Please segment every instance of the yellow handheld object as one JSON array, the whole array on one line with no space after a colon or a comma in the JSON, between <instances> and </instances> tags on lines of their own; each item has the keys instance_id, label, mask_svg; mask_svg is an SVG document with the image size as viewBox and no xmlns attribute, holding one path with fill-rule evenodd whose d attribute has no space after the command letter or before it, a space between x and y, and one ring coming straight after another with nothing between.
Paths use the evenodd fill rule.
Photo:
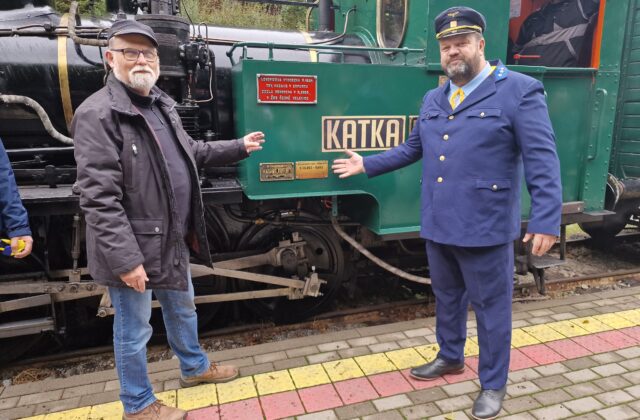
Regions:
<instances>
[{"instance_id":1,"label":"yellow handheld object","mask_svg":"<svg viewBox=\"0 0 640 420\"><path fill-rule=\"evenodd\" d=\"M14 251L10 245L12 240L6 239L0 239L0 245L5 244L7 245L3 246L0 246L0 254L7 256L12 256L23 251L26 245L25 241L21 240L18 240L18 249Z\"/></svg>"}]
</instances>

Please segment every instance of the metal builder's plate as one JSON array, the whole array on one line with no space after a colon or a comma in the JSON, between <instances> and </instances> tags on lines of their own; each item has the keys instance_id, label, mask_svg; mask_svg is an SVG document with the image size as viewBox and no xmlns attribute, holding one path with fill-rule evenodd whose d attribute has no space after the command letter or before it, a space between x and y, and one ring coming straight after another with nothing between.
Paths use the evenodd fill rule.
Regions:
<instances>
[{"instance_id":1,"label":"metal builder's plate","mask_svg":"<svg viewBox=\"0 0 640 420\"><path fill-rule=\"evenodd\" d=\"M260 181L264 182L275 181L283 181L294 180L294 166L293 162L285 162L281 163L260 163Z\"/></svg>"},{"instance_id":2,"label":"metal builder's plate","mask_svg":"<svg viewBox=\"0 0 640 420\"><path fill-rule=\"evenodd\" d=\"M296 179L322 179L328 177L328 161L297 161L296 164Z\"/></svg>"}]
</instances>

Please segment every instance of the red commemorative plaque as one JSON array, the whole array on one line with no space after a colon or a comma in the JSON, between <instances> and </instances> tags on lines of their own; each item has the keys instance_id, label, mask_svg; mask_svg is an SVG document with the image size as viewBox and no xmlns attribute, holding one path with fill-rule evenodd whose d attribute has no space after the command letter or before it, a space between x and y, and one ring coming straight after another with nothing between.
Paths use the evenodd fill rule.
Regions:
<instances>
[{"instance_id":1,"label":"red commemorative plaque","mask_svg":"<svg viewBox=\"0 0 640 420\"><path fill-rule=\"evenodd\" d=\"M258 103L285 104L317 104L317 76L313 75L289 75L267 74L258 74L257 79Z\"/></svg>"}]
</instances>

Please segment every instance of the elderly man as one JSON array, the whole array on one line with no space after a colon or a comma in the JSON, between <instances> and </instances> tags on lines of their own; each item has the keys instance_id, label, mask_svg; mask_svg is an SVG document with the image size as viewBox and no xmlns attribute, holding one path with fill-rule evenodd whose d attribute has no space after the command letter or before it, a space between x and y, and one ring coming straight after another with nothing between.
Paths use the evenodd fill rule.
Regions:
<instances>
[{"instance_id":1,"label":"elderly man","mask_svg":"<svg viewBox=\"0 0 640 420\"><path fill-rule=\"evenodd\" d=\"M159 76L158 42L151 28L139 22L124 20L115 22L109 31L109 47L106 53L107 63L113 71L107 79L106 86L87 99L77 110L72 123L82 208L87 222L87 254L89 270L96 282L107 286L115 312L114 325L114 348L125 419L183 419L186 411L164 405L157 401L147 375L146 344L153 332L150 325L152 290L161 305L169 343L180 362L182 386L229 381L239 376L234 366L220 366L210 362L198 343L196 310L189 266L190 253L210 264L210 254L206 236L202 201L198 180L198 167L235 162L262 148L264 137L259 131L249 134L242 139L207 143L192 140L183 129L172 98L154 86Z\"/></svg>"},{"instance_id":2,"label":"elderly man","mask_svg":"<svg viewBox=\"0 0 640 420\"><path fill-rule=\"evenodd\" d=\"M506 390L511 342L511 307L514 257L512 243L520 234L520 190L522 165L532 201L531 212L524 241L532 243L532 253L543 256L554 243L559 230L562 200L558 156L541 83L527 76L507 70L500 61L488 62L485 58L485 18L475 10L464 7L453 7L441 13L435 20L436 38L439 42L442 68L450 81L425 95L419 119L406 143L384 153L364 158L348 150L349 159L336 159L332 168L342 178L361 173L372 177L394 170L423 158L421 236L425 237L433 289L436 299L436 335L440 350L435 360L410 370L415 379L428 380L463 371L467 313L470 302L476 314L479 346L479 376L482 389L473 405L472 414L476 419L490 419L498 416Z\"/></svg>"}]
</instances>

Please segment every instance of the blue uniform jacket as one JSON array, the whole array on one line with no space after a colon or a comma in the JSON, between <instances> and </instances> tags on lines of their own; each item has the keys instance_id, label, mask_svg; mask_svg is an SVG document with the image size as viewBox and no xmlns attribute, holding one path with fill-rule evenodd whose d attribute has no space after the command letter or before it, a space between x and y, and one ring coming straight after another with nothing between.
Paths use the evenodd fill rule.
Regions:
<instances>
[{"instance_id":1,"label":"blue uniform jacket","mask_svg":"<svg viewBox=\"0 0 640 420\"><path fill-rule=\"evenodd\" d=\"M9 238L21 236L30 236L31 234L27 213L21 202L18 190L8 157L1 141L0 142L0 234L6 234Z\"/></svg>"},{"instance_id":2,"label":"blue uniform jacket","mask_svg":"<svg viewBox=\"0 0 640 420\"><path fill-rule=\"evenodd\" d=\"M454 110L449 106L447 84L426 93L418 120L406 143L380 154L365 157L364 164L367 175L372 177L394 170L423 159L421 187L421 236L438 243L459 246L490 246L510 242L519 237L521 225L520 190L523 165L526 183L533 202L527 232L558 235L561 217L562 199L560 172L554 136L549 117L542 83L528 76L510 71L497 60L495 71Z\"/></svg>"}]
</instances>

